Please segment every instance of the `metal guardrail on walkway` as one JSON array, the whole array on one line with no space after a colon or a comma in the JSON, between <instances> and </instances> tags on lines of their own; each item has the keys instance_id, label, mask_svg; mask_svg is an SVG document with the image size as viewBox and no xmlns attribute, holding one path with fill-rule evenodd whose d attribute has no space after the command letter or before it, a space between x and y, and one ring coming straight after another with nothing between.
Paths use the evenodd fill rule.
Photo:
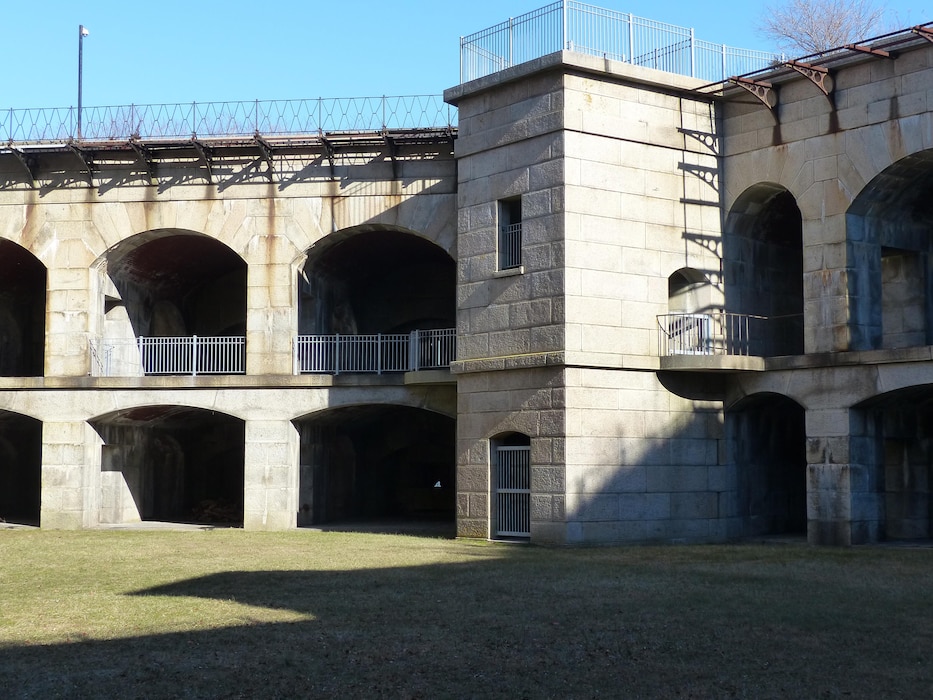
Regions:
<instances>
[{"instance_id":1,"label":"metal guardrail on walkway","mask_svg":"<svg viewBox=\"0 0 933 700\"><path fill-rule=\"evenodd\" d=\"M566 50L652 68L714 82L767 67L777 57L767 52L735 48L696 39L693 30L571 0L559 0L546 6L462 38L460 44L461 82L468 82L557 51Z\"/></svg>"},{"instance_id":2,"label":"metal guardrail on walkway","mask_svg":"<svg viewBox=\"0 0 933 700\"><path fill-rule=\"evenodd\" d=\"M440 95L416 95L345 98L322 98L298 100L269 100L86 107L82 108L82 134L77 133L77 111L74 107L58 108L11 109L0 111L0 138L6 142L35 143L66 141L79 138L88 141L115 141L250 136L254 135L277 136L342 132L375 132L385 130L447 129L456 125L456 109L445 103Z\"/></svg>"},{"instance_id":3,"label":"metal guardrail on walkway","mask_svg":"<svg viewBox=\"0 0 933 700\"><path fill-rule=\"evenodd\" d=\"M226 374L245 374L245 336L185 336L180 337L139 337L134 339L106 340L91 344L91 351L99 376L185 375Z\"/></svg>"},{"instance_id":4,"label":"metal guardrail on walkway","mask_svg":"<svg viewBox=\"0 0 933 700\"><path fill-rule=\"evenodd\" d=\"M403 334L334 335L300 335L295 340L295 373L323 373L330 374L353 373L381 373L402 372L447 368L455 358L456 338L455 329L418 330Z\"/></svg>"}]
</instances>

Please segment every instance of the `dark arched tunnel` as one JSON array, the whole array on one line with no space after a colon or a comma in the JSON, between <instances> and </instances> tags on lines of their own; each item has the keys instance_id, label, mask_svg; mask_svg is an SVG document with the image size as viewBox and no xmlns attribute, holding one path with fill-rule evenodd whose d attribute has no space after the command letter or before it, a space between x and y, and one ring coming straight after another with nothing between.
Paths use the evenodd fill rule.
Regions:
<instances>
[{"instance_id":1,"label":"dark arched tunnel","mask_svg":"<svg viewBox=\"0 0 933 700\"><path fill-rule=\"evenodd\" d=\"M301 460L298 525L314 525L339 522L445 522L453 526L455 497L455 422L452 418L424 410L400 406L365 405L330 410L296 421L300 434Z\"/></svg>"}]
</instances>

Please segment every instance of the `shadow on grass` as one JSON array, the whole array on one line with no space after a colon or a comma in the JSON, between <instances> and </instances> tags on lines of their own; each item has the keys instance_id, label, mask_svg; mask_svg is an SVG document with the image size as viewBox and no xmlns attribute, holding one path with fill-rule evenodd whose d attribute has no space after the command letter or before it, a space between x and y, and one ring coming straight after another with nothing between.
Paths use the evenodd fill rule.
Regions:
<instances>
[{"instance_id":1,"label":"shadow on grass","mask_svg":"<svg viewBox=\"0 0 933 700\"><path fill-rule=\"evenodd\" d=\"M917 696L918 689L930 690L930 668L922 648L930 643L930 606L895 620L885 610L904 601L888 591L880 595L880 612L868 609L862 588L847 589L843 579L831 592L812 590L813 582L782 565L751 576L680 566L662 558L650 563L627 561L626 553L514 549L499 560L478 556L476 562L348 571L230 571L134 592L132 596L213 599L300 613L310 618L299 622L254 624L245 618L239 626L111 640L0 649L0 683L7 697L169 697L192 698L279 697L664 697L814 697ZM884 637L883 632L914 618L918 627Z\"/></svg>"}]
</instances>

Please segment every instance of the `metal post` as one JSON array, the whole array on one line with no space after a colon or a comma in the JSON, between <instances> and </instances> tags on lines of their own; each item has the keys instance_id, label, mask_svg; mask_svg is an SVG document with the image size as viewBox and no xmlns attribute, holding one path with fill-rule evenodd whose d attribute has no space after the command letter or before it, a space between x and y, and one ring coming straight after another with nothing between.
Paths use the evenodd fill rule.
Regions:
<instances>
[{"instance_id":1,"label":"metal post","mask_svg":"<svg viewBox=\"0 0 933 700\"><path fill-rule=\"evenodd\" d=\"M632 64L634 63L635 50L634 37L634 19L632 13L628 13L629 44L629 63Z\"/></svg>"},{"instance_id":2,"label":"metal post","mask_svg":"<svg viewBox=\"0 0 933 700\"><path fill-rule=\"evenodd\" d=\"M562 35L561 40L562 48L568 50L572 50L572 48L569 44L568 37L569 33L567 23L567 0L563 0L561 4L562 18L562 25L561 29Z\"/></svg>"},{"instance_id":3,"label":"metal post","mask_svg":"<svg viewBox=\"0 0 933 700\"><path fill-rule=\"evenodd\" d=\"M77 110L77 138L82 140L82 116L83 70L83 39L90 33L83 25L79 25L78 62L78 87Z\"/></svg>"},{"instance_id":4,"label":"metal post","mask_svg":"<svg viewBox=\"0 0 933 700\"><path fill-rule=\"evenodd\" d=\"M695 30L692 28L690 28L690 77L696 77L695 49Z\"/></svg>"},{"instance_id":5,"label":"metal post","mask_svg":"<svg viewBox=\"0 0 933 700\"><path fill-rule=\"evenodd\" d=\"M197 345L198 337L195 335L192 336L191 351L191 366L192 370L191 372L192 376L197 375L197 367L196 363L197 359Z\"/></svg>"},{"instance_id":6,"label":"metal post","mask_svg":"<svg viewBox=\"0 0 933 700\"><path fill-rule=\"evenodd\" d=\"M508 39L508 66L506 67L511 67L513 64L513 38L512 34L513 30L513 20L510 16L509 20Z\"/></svg>"}]
</instances>

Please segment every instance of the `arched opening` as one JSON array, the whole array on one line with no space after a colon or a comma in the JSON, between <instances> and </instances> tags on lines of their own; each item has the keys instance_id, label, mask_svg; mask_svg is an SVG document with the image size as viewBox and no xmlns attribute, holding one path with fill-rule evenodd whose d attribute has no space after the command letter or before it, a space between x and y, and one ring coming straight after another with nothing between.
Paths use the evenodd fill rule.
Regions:
<instances>
[{"instance_id":1,"label":"arched opening","mask_svg":"<svg viewBox=\"0 0 933 700\"><path fill-rule=\"evenodd\" d=\"M869 400L854 409L852 459L868 468L869 480L880 498L881 522L880 537L895 540L933 539L933 385L898 390Z\"/></svg>"},{"instance_id":2,"label":"arched opening","mask_svg":"<svg viewBox=\"0 0 933 700\"><path fill-rule=\"evenodd\" d=\"M98 373L119 376L143 374L241 373L244 369L245 354L247 265L237 254L220 242L206 236L174 230L159 230L135 236L120 243L107 252L104 265L100 268L104 315L100 348L96 352Z\"/></svg>"},{"instance_id":3,"label":"arched opening","mask_svg":"<svg viewBox=\"0 0 933 700\"><path fill-rule=\"evenodd\" d=\"M502 433L490 440L490 463L491 471L490 478L492 503L490 529L492 539L512 539L527 540L531 535L531 441L528 435L516 432Z\"/></svg>"},{"instance_id":4,"label":"arched opening","mask_svg":"<svg viewBox=\"0 0 933 700\"><path fill-rule=\"evenodd\" d=\"M802 217L793 195L778 185L763 183L748 189L737 199L727 218L723 239L723 254L725 305L726 312L747 317L749 322L749 354L760 356L799 354L804 351L803 334L803 262Z\"/></svg>"},{"instance_id":5,"label":"arched opening","mask_svg":"<svg viewBox=\"0 0 933 700\"><path fill-rule=\"evenodd\" d=\"M714 287L702 273L692 268L682 268L668 276L668 314L658 319L662 331L660 353L664 355L708 354L721 353L726 340L723 331L721 310L714 309L713 304Z\"/></svg>"},{"instance_id":6,"label":"arched opening","mask_svg":"<svg viewBox=\"0 0 933 700\"><path fill-rule=\"evenodd\" d=\"M0 522L39 525L40 514L42 431L41 422L29 417L0 410Z\"/></svg>"},{"instance_id":7,"label":"arched opening","mask_svg":"<svg viewBox=\"0 0 933 700\"><path fill-rule=\"evenodd\" d=\"M299 334L351 334L406 333L413 330L455 328L455 263L448 253L433 243L412 234L396 230L364 230L331 235L311 249L299 279Z\"/></svg>"},{"instance_id":8,"label":"arched opening","mask_svg":"<svg viewBox=\"0 0 933 700\"><path fill-rule=\"evenodd\" d=\"M97 418L91 422L102 438L100 522L105 523L127 523L143 521L157 521L242 526L243 515L245 428L242 420L212 411L178 406L146 406L123 410Z\"/></svg>"},{"instance_id":9,"label":"arched opening","mask_svg":"<svg viewBox=\"0 0 933 700\"><path fill-rule=\"evenodd\" d=\"M788 398L774 394L761 394L744 399L726 412L726 436L731 465L735 472L736 511L743 522L743 531L749 536L788 534L804 534L807 530L807 467L805 411L800 405Z\"/></svg>"},{"instance_id":10,"label":"arched opening","mask_svg":"<svg viewBox=\"0 0 933 700\"><path fill-rule=\"evenodd\" d=\"M455 478L455 422L452 418L426 410L394 405L362 405L326 410L295 421L300 437L299 525L364 525L377 529L396 530L401 527L432 527L446 534L454 532Z\"/></svg>"},{"instance_id":11,"label":"arched opening","mask_svg":"<svg viewBox=\"0 0 933 700\"><path fill-rule=\"evenodd\" d=\"M933 307L930 303L933 281L929 268L930 253L933 248L933 199L929 196L933 187L933 150L927 150L901 159L871 180L854 200L847 213L848 290L850 301L850 324L853 349L895 348L927 345L933 342Z\"/></svg>"},{"instance_id":12,"label":"arched opening","mask_svg":"<svg viewBox=\"0 0 933 700\"><path fill-rule=\"evenodd\" d=\"M46 295L46 268L33 254L15 243L0 239L0 376L44 376L44 364Z\"/></svg>"}]
</instances>

